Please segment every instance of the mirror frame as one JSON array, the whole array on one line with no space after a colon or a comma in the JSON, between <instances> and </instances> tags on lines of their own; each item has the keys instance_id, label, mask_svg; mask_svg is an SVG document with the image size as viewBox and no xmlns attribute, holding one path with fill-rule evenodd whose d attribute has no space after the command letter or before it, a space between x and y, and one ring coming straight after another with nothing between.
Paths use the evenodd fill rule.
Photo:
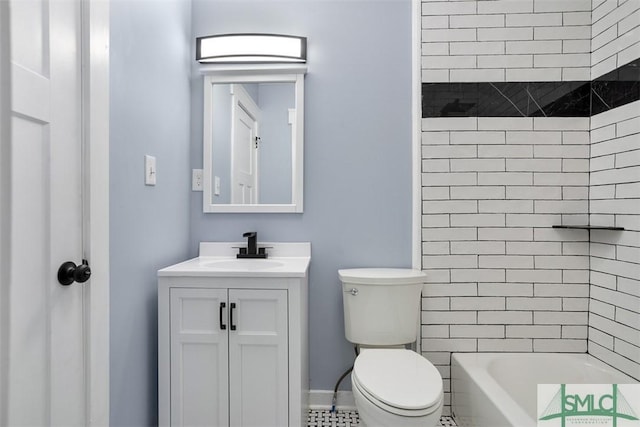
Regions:
<instances>
[{"instance_id":1,"label":"mirror frame","mask_svg":"<svg viewBox=\"0 0 640 427\"><path fill-rule=\"evenodd\" d=\"M262 66L253 65L242 67L203 67L204 81L203 159L203 213L303 213L303 204L304 128L304 76L306 72L306 66ZM295 95L295 118L292 128L292 201L288 204L213 204L213 165L212 154L213 142L212 97L212 85L217 84L232 84L234 83L293 83Z\"/></svg>"}]
</instances>

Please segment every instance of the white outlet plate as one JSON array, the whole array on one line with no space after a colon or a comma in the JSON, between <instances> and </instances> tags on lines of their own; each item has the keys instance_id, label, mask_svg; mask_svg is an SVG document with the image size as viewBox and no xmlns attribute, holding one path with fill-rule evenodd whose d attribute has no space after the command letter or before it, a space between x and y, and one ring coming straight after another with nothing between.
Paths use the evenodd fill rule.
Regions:
<instances>
[{"instance_id":1,"label":"white outlet plate","mask_svg":"<svg viewBox=\"0 0 640 427\"><path fill-rule=\"evenodd\" d=\"M148 185L152 186L156 185L156 178L157 174L156 163L156 158L153 156L145 155L145 185Z\"/></svg>"},{"instance_id":2,"label":"white outlet plate","mask_svg":"<svg viewBox=\"0 0 640 427\"><path fill-rule=\"evenodd\" d=\"M192 169L192 191L203 191L203 170L201 169Z\"/></svg>"},{"instance_id":3,"label":"white outlet plate","mask_svg":"<svg viewBox=\"0 0 640 427\"><path fill-rule=\"evenodd\" d=\"M220 177L218 176L214 176L214 194L215 196L219 196L220 195L221 187Z\"/></svg>"}]
</instances>

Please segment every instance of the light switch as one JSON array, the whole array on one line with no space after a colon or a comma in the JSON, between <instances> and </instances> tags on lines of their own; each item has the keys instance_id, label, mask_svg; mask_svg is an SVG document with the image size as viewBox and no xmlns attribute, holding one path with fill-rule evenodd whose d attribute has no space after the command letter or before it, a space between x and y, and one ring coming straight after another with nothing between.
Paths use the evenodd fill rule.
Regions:
<instances>
[{"instance_id":1,"label":"light switch","mask_svg":"<svg viewBox=\"0 0 640 427\"><path fill-rule=\"evenodd\" d=\"M145 185L154 186L156 185L156 178L157 174L156 165L156 160L155 156L145 155Z\"/></svg>"},{"instance_id":2,"label":"light switch","mask_svg":"<svg viewBox=\"0 0 640 427\"><path fill-rule=\"evenodd\" d=\"M203 191L203 170L201 169L193 169L192 172L192 191Z\"/></svg>"}]
</instances>

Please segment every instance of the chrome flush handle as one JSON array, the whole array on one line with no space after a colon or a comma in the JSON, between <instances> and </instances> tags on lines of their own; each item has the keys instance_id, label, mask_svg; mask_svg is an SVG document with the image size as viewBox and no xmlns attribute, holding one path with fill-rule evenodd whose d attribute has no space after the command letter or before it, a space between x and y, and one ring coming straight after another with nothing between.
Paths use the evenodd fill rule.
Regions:
<instances>
[{"instance_id":1,"label":"chrome flush handle","mask_svg":"<svg viewBox=\"0 0 640 427\"><path fill-rule=\"evenodd\" d=\"M359 292L358 289L354 288L349 289L351 290L345 291L345 293L349 293L354 296L358 295Z\"/></svg>"}]
</instances>

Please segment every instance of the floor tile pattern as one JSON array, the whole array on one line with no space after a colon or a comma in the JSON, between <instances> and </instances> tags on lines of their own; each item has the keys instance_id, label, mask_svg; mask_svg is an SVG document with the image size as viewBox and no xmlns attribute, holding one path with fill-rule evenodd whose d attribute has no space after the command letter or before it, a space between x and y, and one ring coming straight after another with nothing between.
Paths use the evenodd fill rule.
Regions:
<instances>
[{"instance_id":1,"label":"floor tile pattern","mask_svg":"<svg viewBox=\"0 0 640 427\"><path fill-rule=\"evenodd\" d=\"M442 416L440 419L440 426L443 427L457 427L457 425L454 420L451 416Z\"/></svg>"},{"instance_id":2,"label":"floor tile pattern","mask_svg":"<svg viewBox=\"0 0 640 427\"><path fill-rule=\"evenodd\" d=\"M332 414L329 410L310 410L308 417L307 427L355 427L359 425L359 417L357 411L353 410L339 410ZM439 427L457 427L452 417L444 416L440 420Z\"/></svg>"}]
</instances>

